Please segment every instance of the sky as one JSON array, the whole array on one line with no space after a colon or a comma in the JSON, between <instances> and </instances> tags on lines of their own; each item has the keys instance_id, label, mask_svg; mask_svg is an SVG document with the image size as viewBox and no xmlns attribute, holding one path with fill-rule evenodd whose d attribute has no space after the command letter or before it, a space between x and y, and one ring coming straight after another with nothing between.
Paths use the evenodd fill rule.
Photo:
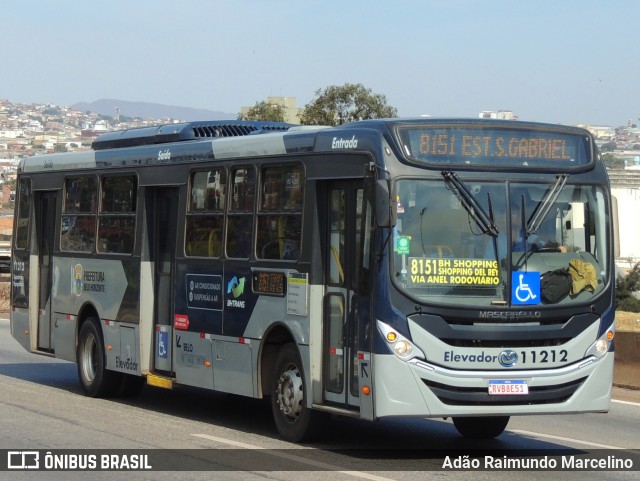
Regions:
<instances>
[{"instance_id":1,"label":"sky","mask_svg":"<svg viewBox=\"0 0 640 481\"><path fill-rule=\"evenodd\" d=\"M295 97L300 108L312 101L317 91L328 86L359 82L376 93L384 95L400 116L475 117L483 110L511 110L523 120L618 126L640 117L640 2L636 0L127 0L22 0L0 4L0 41L2 45L0 98L20 103L51 103L64 106L106 98L199 108L238 114L242 106L250 106L271 96Z\"/></svg>"}]
</instances>

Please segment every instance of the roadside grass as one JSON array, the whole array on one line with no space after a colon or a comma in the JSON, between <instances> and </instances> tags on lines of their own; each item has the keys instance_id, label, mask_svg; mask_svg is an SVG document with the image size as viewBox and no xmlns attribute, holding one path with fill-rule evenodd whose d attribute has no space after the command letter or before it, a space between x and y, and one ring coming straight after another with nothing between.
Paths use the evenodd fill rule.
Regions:
<instances>
[{"instance_id":1,"label":"roadside grass","mask_svg":"<svg viewBox=\"0 0 640 481\"><path fill-rule=\"evenodd\" d=\"M632 312L616 311L616 331L623 331L640 332L640 313Z\"/></svg>"}]
</instances>

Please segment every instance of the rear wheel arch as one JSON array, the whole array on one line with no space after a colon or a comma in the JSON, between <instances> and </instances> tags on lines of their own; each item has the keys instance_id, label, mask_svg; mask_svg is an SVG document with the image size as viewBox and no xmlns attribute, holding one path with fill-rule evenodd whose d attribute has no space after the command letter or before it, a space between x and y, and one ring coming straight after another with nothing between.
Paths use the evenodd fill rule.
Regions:
<instances>
[{"instance_id":1,"label":"rear wheel arch","mask_svg":"<svg viewBox=\"0 0 640 481\"><path fill-rule=\"evenodd\" d=\"M100 318L96 309L91 303L87 303L82 306L78 312L77 318L76 333L76 350L79 344L80 331L84 322L85 322L89 319L95 319L100 324ZM99 330L102 332L102 329Z\"/></svg>"}]
</instances>

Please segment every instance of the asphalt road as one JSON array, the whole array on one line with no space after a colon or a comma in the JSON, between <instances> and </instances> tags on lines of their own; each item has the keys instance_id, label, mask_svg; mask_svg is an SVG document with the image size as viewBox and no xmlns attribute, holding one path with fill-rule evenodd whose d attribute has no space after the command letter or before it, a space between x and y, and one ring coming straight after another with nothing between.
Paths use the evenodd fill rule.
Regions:
<instances>
[{"instance_id":1,"label":"asphalt road","mask_svg":"<svg viewBox=\"0 0 640 481\"><path fill-rule=\"evenodd\" d=\"M326 428L323 441L312 445L294 445L279 440L267 402L193 389L164 390L147 386L136 399L91 399L82 395L78 382L75 364L27 353L10 337L8 321L0 319L0 457L7 451L38 450L42 456L48 451L61 457L86 453L97 456L122 450L129 454L150 456L149 463L165 471L105 472L0 472L0 479L106 479L147 480L180 479L303 480L321 477L325 480L413 480L445 476L449 479L468 479L471 471L476 479L609 479L637 479L640 467L640 392L615 389L611 411L607 414L513 417L506 432L493 441L472 441L461 438L449 420L394 419L373 423L336 417ZM529 459L555 456L559 462L608 456L632 459L636 470L600 471L512 471L494 463L503 458L511 459L519 456ZM483 469L489 455L494 462L490 469L459 471L443 468L449 455L449 464L477 458Z\"/></svg>"}]
</instances>

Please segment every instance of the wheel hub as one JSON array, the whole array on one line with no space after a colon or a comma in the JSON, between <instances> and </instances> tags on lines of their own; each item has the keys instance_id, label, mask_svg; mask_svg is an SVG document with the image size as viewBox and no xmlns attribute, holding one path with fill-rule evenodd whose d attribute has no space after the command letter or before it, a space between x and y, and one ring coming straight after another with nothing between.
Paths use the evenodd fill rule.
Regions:
<instances>
[{"instance_id":1,"label":"wheel hub","mask_svg":"<svg viewBox=\"0 0 640 481\"><path fill-rule=\"evenodd\" d=\"M97 347L95 340L92 336L89 336L84 342L82 346L81 364L83 375L87 382L91 382L95 379L97 367L96 355L95 351Z\"/></svg>"},{"instance_id":2,"label":"wheel hub","mask_svg":"<svg viewBox=\"0 0 640 481\"><path fill-rule=\"evenodd\" d=\"M293 421L299 416L302 410L303 392L302 378L300 372L296 366L290 364L281 375L277 382L277 403L283 415Z\"/></svg>"}]
</instances>

